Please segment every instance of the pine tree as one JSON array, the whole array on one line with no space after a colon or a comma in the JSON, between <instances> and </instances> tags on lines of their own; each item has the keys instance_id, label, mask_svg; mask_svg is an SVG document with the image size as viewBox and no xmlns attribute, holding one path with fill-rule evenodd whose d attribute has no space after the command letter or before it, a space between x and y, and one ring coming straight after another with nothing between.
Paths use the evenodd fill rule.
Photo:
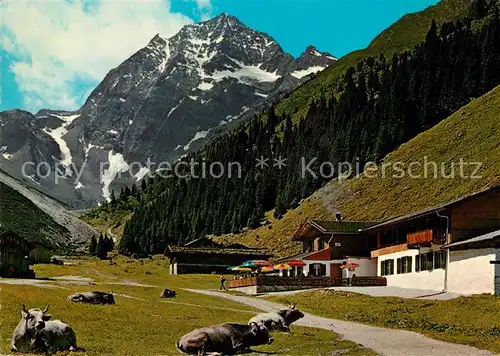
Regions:
<instances>
[{"instance_id":1,"label":"pine tree","mask_svg":"<svg viewBox=\"0 0 500 356\"><path fill-rule=\"evenodd\" d=\"M97 241L94 235L91 238L89 249L89 254L93 256L95 256L97 252Z\"/></svg>"}]
</instances>

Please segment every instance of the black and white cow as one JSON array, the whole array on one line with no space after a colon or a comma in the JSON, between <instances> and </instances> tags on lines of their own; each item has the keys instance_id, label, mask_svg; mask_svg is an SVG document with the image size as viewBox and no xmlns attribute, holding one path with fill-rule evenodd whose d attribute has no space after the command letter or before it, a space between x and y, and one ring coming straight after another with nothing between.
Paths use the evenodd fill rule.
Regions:
<instances>
[{"instance_id":1,"label":"black and white cow","mask_svg":"<svg viewBox=\"0 0 500 356\"><path fill-rule=\"evenodd\" d=\"M231 355L248 352L252 346L270 344L275 340L270 336L266 326L253 323L249 325L232 323L227 323L218 325L196 329L178 339L176 345L180 351L189 354L203 355L208 352Z\"/></svg>"},{"instance_id":2,"label":"black and white cow","mask_svg":"<svg viewBox=\"0 0 500 356\"><path fill-rule=\"evenodd\" d=\"M11 351L16 352L42 352L64 350L76 350L76 337L75 333L71 327L65 323L59 320L50 320L52 315L45 314L48 310L48 306L42 310L38 308L28 310L23 303L21 310L21 318L14 332L11 343Z\"/></svg>"},{"instance_id":3,"label":"black and white cow","mask_svg":"<svg viewBox=\"0 0 500 356\"><path fill-rule=\"evenodd\" d=\"M269 331L276 330L290 332L289 326L293 323L305 316L300 310L296 309L295 304L285 309L276 312L272 312L259 314L249 320L249 324L252 323L264 324L268 329Z\"/></svg>"},{"instance_id":4,"label":"black and white cow","mask_svg":"<svg viewBox=\"0 0 500 356\"><path fill-rule=\"evenodd\" d=\"M115 300L112 292L110 293L103 292L97 291L92 292L88 292L78 293L68 296L68 300L74 302L80 302L92 304L115 304Z\"/></svg>"}]
</instances>

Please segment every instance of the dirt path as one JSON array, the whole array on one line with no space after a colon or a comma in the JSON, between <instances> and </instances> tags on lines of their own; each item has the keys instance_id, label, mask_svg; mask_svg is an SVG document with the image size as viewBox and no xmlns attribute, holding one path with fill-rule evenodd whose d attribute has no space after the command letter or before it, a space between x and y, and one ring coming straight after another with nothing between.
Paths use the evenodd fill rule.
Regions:
<instances>
[{"instance_id":1,"label":"dirt path","mask_svg":"<svg viewBox=\"0 0 500 356\"><path fill-rule=\"evenodd\" d=\"M420 334L414 332L376 327L355 323L315 316L307 313L304 318L295 323L302 326L331 330L345 339L350 340L373 350L382 355L406 356L415 355L493 355L493 353L468 346L448 343L432 339ZM243 297L215 291L186 289L187 291L229 299L233 301L245 304L268 312L283 309L283 305L258 298Z\"/></svg>"}]
</instances>

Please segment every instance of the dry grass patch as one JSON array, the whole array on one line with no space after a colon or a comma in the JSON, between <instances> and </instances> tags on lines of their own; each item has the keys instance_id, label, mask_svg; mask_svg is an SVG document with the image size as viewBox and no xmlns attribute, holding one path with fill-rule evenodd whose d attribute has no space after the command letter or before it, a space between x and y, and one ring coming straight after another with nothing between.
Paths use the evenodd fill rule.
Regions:
<instances>
[{"instance_id":1,"label":"dry grass patch","mask_svg":"<svg viewBox=\"0 0 500 356\"><path fill-rule=\"evenodd\" d=\"M70 266L39 265L35 268L38 276L46 279L40 281L44 286L0 284L0 299L2 315L0 326L0 354L8 354L12 333L20 318L20 305L23 301L30 307L41 307L50 303L49 311L55 319L61 319L73 327L77 335L78 343L86 351L75 354L96 355L178 355L175 344L177 338L195 328L231 321L245 323L259 311L247 306L220 298L184 291L183 288L213 289L218 287L218 277L214 275L169 275L165 260L135 262L121 257L116 265L110 265L108 261L84 260ZM350 342L341 340L332 332L301 327L293 327L292 334L275 333L275 344L254 348L260 352L281 355L328 355L341 349L347 355L373 355L371 351ZM68 302L66 298L71 293L93 290L112 291L116 294L116 305L101 306ZM163 287L177 290L177 299L159 299ZM90 285L75 276L93 278L95 285ZM61 276L73 276L74 281L53 279ZM150 286L129 285L135 283Z\"/></svg>"},{"instance_id":2,"label":"dry grass patch","mask_svg":"<svg viewBox=\"0 0 500 356\"><path fill-rule=\"evenodd\" d=\"M390 328L410 330L421 333L433 338L448 342L468 345L500 353L500 298L489 295L479 295L468 297L462 297L446 301L415 299L407 299L392 297L373 297L356 293L326 290L301 293L293 295L271 297L267 299L282 303L295 303L308 312L324 317Z\"/></svg>"}]
</instances>

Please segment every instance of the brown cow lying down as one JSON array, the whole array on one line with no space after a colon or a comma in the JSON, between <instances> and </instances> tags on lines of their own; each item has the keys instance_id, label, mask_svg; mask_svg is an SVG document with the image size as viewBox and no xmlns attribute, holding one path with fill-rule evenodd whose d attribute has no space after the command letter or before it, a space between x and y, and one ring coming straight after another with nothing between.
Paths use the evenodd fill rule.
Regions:
<instances>
[{"instance_id":1,"label":"brown cow lying down","mask_svg":"<svg viewBox=\"0 0 500 356\"><path fill-rule=\"evenodd\" d=\"M67 324L59 320L50 320L52 315L46 314L48 306L44 309L35 308L28 310L23 303L21 311L21 319L14 331L11 343L11 352L55 352L59 350L69 350L73 351L77 349L76 342L76 335L72 328Z\"/></svg>"},{"instance_id":2,"label":"brown cow lying down","mask_svg":"<svg viewBox=\"0 0 500 356\"><path fill-rule=\"evenodd\" d=\"M115 304L113 293L108 293L96 291L90 292L79 293L72 295L68 296L68 300L74 302L80 302L92 304Z\"/></svg>"},{"instance_id":3,"label":"brown cow lying down","mask_svg":"<svg viewBox=\"0 0 500 356\"><path fill-rule=\"evenodd\" d=\"M214 352L231 355L248 352L252 346L270 344L275 340L270 336L266 326L253 323L249 325L232 323L227 323L218 325L196 329L178 339L176 345L178 349L182 352L190 354L204 354L208 352Z\"/></svg>"},{"instance_id":4,"label":"brown cow lying down","mask_svg":"<svg viewBox=\"0 0 500 356\"><path fill-rule=\"evenodd\" d=\"M176 292L172 290L168 289L164 289L160 296L160 298L176 298Z\"/></svg>"},{"instance_id":5,"label":"brown cow lying down","mask_svg":"<svg viewBox=\"0 0 500 356\"><path fill-rule=\"evenodd\" d=\"M264 324L268 329L269 331L276 330L290 332L289 326L296 321L304 317L304 314L300 310L296 309L294 304L286 309L275 312L272 312L259 314L249 320L249 324L252 323Z\"/></svg>"}]
</instances>

